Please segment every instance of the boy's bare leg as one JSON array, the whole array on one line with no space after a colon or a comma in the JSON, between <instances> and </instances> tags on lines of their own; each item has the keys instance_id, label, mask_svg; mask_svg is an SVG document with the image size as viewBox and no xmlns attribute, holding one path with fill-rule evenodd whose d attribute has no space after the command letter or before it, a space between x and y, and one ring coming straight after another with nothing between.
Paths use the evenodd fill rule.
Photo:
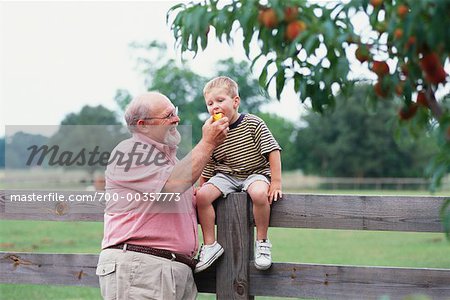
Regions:
<instances>
[{"instance_id":1,"label":"boy's bare leg","mask_svg":"<svg viewBox=\"0 0 450 300\"><path fill-rule=\"evenodd\" d=\"M255 220L255 224L257 229L257 240L267 239L267 235L270 217L270 204L268 200L268 194L269 186L266 182L262 181L255 181L248 187L247 191L251 198L253 202L253 212Z\"/></svg>"},{"instance_id":2,"label":"boy's bare leg","mask_svg":"<svg viewBox=\"0 0 450 300\"><path fill-rule=\"evenodd\" d=\"M212 184L205 184L198 190L196 196L197 204L197 208L199 220L202 229L204 244L206 245L210 245L214 243L216 239L215 236L215 213L214 208L212 204L222 194L220 190Z\"/></svg>"}]
</instances>

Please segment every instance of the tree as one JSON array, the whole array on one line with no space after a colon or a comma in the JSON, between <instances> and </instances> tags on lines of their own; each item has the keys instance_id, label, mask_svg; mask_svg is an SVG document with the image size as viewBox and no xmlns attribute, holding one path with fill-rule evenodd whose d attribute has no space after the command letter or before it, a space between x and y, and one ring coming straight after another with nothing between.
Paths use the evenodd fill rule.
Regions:
<instances>
[{"instance_id":1,"label":"tree","mask_svg":"<svg viewBox=\"0 0 450 300\"><path fill-rule=\"evenodd\" d=\"M47 145L50 149L54 146L58 147L56 158L57 166L62 166L69 169L81 169L86 170L92 176L96 170L103 170L105 167L105 163L99 160L104 153L109 153L117 144L128 136L127 129L119 122L115 113L100 105L95 107L86 105L78 113L70 113L62 120L61 125L58 130L49 140Z\"/></svg>"},{"instance_id":2,"label":"tree","mask_svg":"<svg viewBox=\"0 0 450 300\"><path fill-rule=\"evenodd\" d=\"M119 122L115 113L101 105L93 106L86 105L77 113L70 113L61 121L61 125L120 125L121 123Z\"/></svg>"},{"instance_id":3,"label":"tree","mask_svg":"<svg viewBox=\"0 0 450 300\"><path fill-rule=\"evenodd\" d=\"M42 135L27 133L20 131L9 137L4 150L6 151L4 155L5 162L4 167L11 169L23 169L32 167L36 165L36 161L27 164L30 157L31 152L28 148L35 145L39 147L46 144L49 138Z\"/></svg>"},{"instance_id":4,"label":"tree","mask_svg":"<svg viewBox=\"0 0 450 300\"><path fill-rule=\"evenodd\" d=\"M267 113L260 113L259 115L264 121L270 130L282 149L281 157L282 159L282 170L284 171L298 169L299 167L299 149L296 147L295 142L297 136L298 130L295 125L291 122L279 116L273 114Z\"/></svg>"},{"instance_id":5,"label":"tree","mask_svg":"<svg viewBox=\"0 0 450 300\"><path fill-rule=\"evenodd\" d=\"M148 44L133 44L132 47L136 50L143 50L143 55L137 57L138 70L144 74L144 80L147 90L157 90L169 97L174 104L180 108L180 125L190 125L192 129L192 143L197 143L201 137L201 129L207 113L203 95L203 87L210 79L202 76L191 70L188 64L183 64L179 65L174 59L169 59L164 56L167 46L154 41ZM216 76L222 75L226 75L234 79L239 86L239 90L241 99L240 111L258 114L260 110L260 106L269 100L260 88L256 79L252 77L249 64L244 61L240 62L236 62L232 59L227 59L217 62ZM124 110L126 106L132 100L132 95L126 90L117 90L115 99L117 104Z\"/></svg>"},{"instance_id":6,"label":"tree","mask_svg":"<svg viewBox=\"0 0 450 300\"><path fill-rule=\"evenodd\" d=\"M197 52L207 47L210 27L214 28L217 37L230 43L235 42L235 33L238 28L244 37L242 45L253 65L262 61L264 65L259 76L259 83L267 90L274 86L278 99L288 81L293 81L295 90L303 102L309 101L314 111L322 112L334 106L338 92L346 96L351 95L355 81L370 81L370 78L351 79L349 57L355 57L377 78L368 96L372 102L380 102L396 93L403 102L397 116L415 131L429 128L430 123L437 123L437 140L441 150L432 163L433 183L437 184L450 169L450 109L448 93L440 99L436 99L436 92L449 82L444 66L449 54L450 2L445 0L426 0L422 1L402 0L353 0L347 3L334 2L316 5L303 0L278 1L236 0L229 2L211 0L200 3L178 4L169 11L168 15L176 42L182 52ZM358 14L365 14L372 26L358 35L351 20ZM429 111L425 118L414 120L418 105L426 106ZM259 52L250 58L250 45L254 40L259 48ZM418 101L418 94L425 94L424 101Z\"/></svg>"},{"instance_id":7,"label":"tree","mask_svg":"<svg viewBox=\"0 0 450 300\"><path fill-rule=\"evenodd\" d=\"M338 98L334 112L326 112L322 115L311 112L303 118L307 126L299 131L296 142L297 148L300 152L300 167L304 172L326 176L359 177L423 177L428 158L436 154L438 149L433 137L424 134L414 144L408 139L394 138L395 131L399 129L399 121L394 121L395 112L391 108L394 104L390 100L382 103L383 108L370 113L364 105L364 97L372 87L368 85L357 85L351 97L344 99ZM419 113L424 113L424 109L420 108Z\"/></svg>"},{"instance_id":8,"label":"tree","mask_svg":"<svg viewBox=\"0 0 450 300\"><path fill-rule=\"evenodd\" d=\"M335 105L337 91L346 96L350 95L354 87L354 80L350 79L350 62L347 56L354 56L377 77L369 96L373 102L384 99L396 93L403 102L397 116L415 132L428 128L430 123L435 124L436 138L440 151L433 159L430 166L433 189L450 170L450 98L443 85L448 85L448 75L444 68L445 63L449 63L450 37L450 0L351 0L347 3L337 3L313 4L304 0L266 0L232 0L225 3L217 0L206 0L201 3L178 4L169 11L168 15L176 42L182 52L191 51L195 53L207 47L209 28L214 26L217 37L230 43L234 42L234 32L240 28L244 38L242 45L250 59L250 45L253 39L259 47L259 53L252 57L253 65L260 59L265 63L259 77L260 84L266 88L274 85L278 100L287 82L293 81L295 90L303 102L309 100L314 111L321 112ZM352 18L361 13L368 17L371 29L362 30L360 37L353 27ZM430 110L426 117L417 122L415 117L420 104ZM446 223L450 233L450 209L447 210ZM439 90L446 95L438 99Z\"/></svg>"},{"instance_id":9,"label":"tree","mask_svg":"<svg viewBox=\"0 0 450 300\"><path fill-rule=\"evenodd\" d=\"M269 100L269 95L259 86L258 82L251 73L249 64L244 61L237 62L230 58L228 59L218 61L217 66L216 75L218 76L222 75L227 76L235 80L239 87L239 93L241 100L239 111L256 114L260 114L260 107Z\"/></svg>"}]
</instances>

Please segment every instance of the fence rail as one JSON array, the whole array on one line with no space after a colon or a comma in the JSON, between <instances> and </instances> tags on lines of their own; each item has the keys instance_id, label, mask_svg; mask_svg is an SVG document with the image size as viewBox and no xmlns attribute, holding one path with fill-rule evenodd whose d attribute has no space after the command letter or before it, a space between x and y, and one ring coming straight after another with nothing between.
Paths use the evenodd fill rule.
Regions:
<instances>
[{"instance_id":1,"label":"fence rail","mask_svg":"<svg viewBox=\"0 0 450 300\"><path fill-rule=\"evenodd\" d=\"M283 200L275 203L272 207L270 225L272 227L300 228L335 229L375 230L430 232L442 232L443 228L440 222L439 211L446 197L422 196L378 196L294 194L285 194ZM66 221L103 221L104 202L95 201L69 202L31 202L11 201L11 195L18 195L29 196L36 192L13 190L0 191L0 219ZM95 196L97 192L61 191L59 193L67 199L69 195ZM235 193L236 197L245 197L243 193ZM46 194L45 190L39 193Z\"/></svg>"},{"instance_id":2,"label":"fence rail","mask_svg":"<svg viewBox=\"0 0 450 300\"><path fill-rule=\"evenodd\" d=\"M214 268L195 275L198 288L200 292L216 293L218 299L250 299L254 296L271 296L338 299L377 299L385 294L392 299L399 299L414 293L426 294L436 299L450 299L450 269L374 267L288 263L276 263L267 271L256 270L253 266L253 222L250 202L245 193L230 194L228 199L218 201L217 218L219 242L224 246L225 252ZM439 197L314 195L286 194L283 200L273 204L270 226L275 227L403 231L439 232L443 230L439 220L439 210L445 198ZM95 271L98 255L90 254L51 254L0 252L0 282L13 284L22 283L86 286L98 286L98 281ZM103 203L51 202L32 203L34 202L11 203L11 194L18 191L0 191L0 219L16 219L64 221L103 221ZM28 191L19 191L24 194L33 193ZM78 192L64 192L68 194L73 194ZM87 195L86 191L77 193Z\"/></svg>"},{"instance_id":3,"label":"fence rail","mask_svg":"<svg viewBox=\"0 0 450 300\"><path fill-rule=\"evenodd\" d=\"M330 189L334 190L341 189L372 189L381 190L386 189L390 190L394 189L397 190L414 189L427 190L431 182L429 178L409 178L387 177L321 177L305 175L295 171L283 173L283 187L288 190L303 189ZM443 178L440 189L447 191L450 190L450 175Z\"/></svg>"}]
</instances>

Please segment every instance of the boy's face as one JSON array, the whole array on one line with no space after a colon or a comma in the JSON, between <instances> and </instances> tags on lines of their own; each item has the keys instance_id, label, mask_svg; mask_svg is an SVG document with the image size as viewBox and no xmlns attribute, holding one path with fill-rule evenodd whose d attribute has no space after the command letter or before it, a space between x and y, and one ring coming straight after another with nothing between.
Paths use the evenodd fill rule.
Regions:
<instances>
[{"instance_id":1,"label":"boy's face","mask_svg":"<svg viewBox=\"0 0 450 300\"><path fill-rule=\"evenodd\" d=\"M240 103L240 99L239 96L231 97L230 96L225 88L216 87L209 90L205 95L205 100L208 112L211 116L217 113L221 113L225 115L232 123L236 117L238 108Z\"/></svg>"}]
</instances>

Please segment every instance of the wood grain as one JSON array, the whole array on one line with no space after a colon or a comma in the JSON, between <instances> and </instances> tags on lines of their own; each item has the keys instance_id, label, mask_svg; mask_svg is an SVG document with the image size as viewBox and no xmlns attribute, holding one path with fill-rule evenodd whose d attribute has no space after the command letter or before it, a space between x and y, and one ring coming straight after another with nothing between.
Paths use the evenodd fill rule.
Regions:
<instances>
[{"instance_id":1,"label":"wood grain","mask_svg":"<svg viewBox=\"0 0 450 300\"><path fill-rule=\"evenodd\" d=\"M217 261L217 277L216 281L217 293L217 299L229 300L234 299L248 299L252 297L249 294L249 278L248 267L253 246L253 226L250 225L249 217L250 211L249 207L250 203L247 199L246 194L232 194L226 199L219 199L217 205L217 233L218 241L223 247L225 251L221 258Z\"/></svg>"},{"instance_id":2,"label":"wood grain","mask_svg":"<svg viewBox=\"0 0 450 300\"><path fill-rule=\"evenodd\" d=\"M251 263L238 269L248 271L248 277L247 286L243 288L244 294L239 294L239 284L244 284L244 273L226 269L232 273L226 281L227 286L215 279L224 278L220 274L221 268L226 267L222 263L217 265L217 274L214 266L194 276L199 292L213 293L217 291L218 299L225 296L229 299L250 299L254 296L268 296L337 299L378 299L383 296L387 296L391 299L402 299L406 296L416 293L427 295L435 299L450 299L450 269L404 268L382 267L349 266L310 264L274 263L268 271L258 271ZM98 277L94 274L99 255L91 254L51 254L0 252L0 283L19 284L27 283L49 285L88 286L98 287Z\"/></svg>"},{"instance_id":3,"label":"wood grain","mask_svg":"<svg viewBox=\"0 0 450 300\"><path fill-rule=\"evenodd\" d=\"M370 230L397 231L434 232L443 232L443 227L440 221L439 211L446 197L402 196L358 196L336 195L314 195L286 194L282 199L272 205L270 227L310 228L335 229Z\"/></svg>"},{"instance_id":4,"label":"wood grain","mask_svg":"<svg viewBox=\"0 0 450 300\"><path fill-rule=\"evenodd\" d=\"M310 264L298 264L276 263L267 271L261 272L252 267L250 271L250 294L260 296L297 297L306 298L337 299L379 299L383 296L387 296L391 299L403 299L410 294L420 294L427 295L435 299L450 299L450 269L423 269L380 267L341 266Z\"/></svg>"}]
</instances>

